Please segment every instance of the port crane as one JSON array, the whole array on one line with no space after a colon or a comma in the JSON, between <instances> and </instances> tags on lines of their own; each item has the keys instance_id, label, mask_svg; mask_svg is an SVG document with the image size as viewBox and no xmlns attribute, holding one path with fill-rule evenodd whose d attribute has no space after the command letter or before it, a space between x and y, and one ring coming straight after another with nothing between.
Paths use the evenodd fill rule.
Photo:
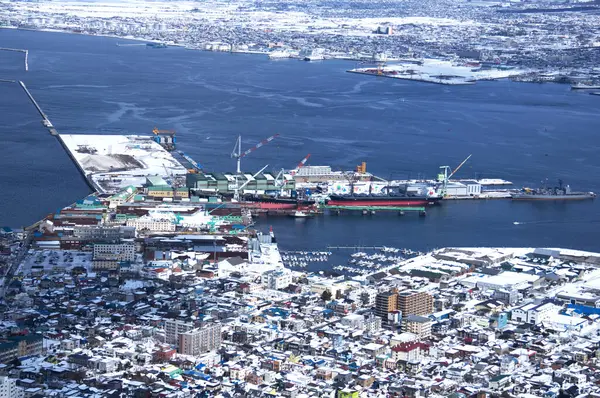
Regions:
<instances>
[{"instance_id":1,"label":"port crane","mask_svg":"<svg viewBox=\"0 0 600 398\"><path fill-rule=\"evenodd\" d=\"M240 197L240 191L253 179L248 179L244 184L240 185L239 186L238 179L239 175L237 173L235 177L236 181L236 185L234 189L234 200L239 201ZM269 165L266 165L251 177L254 178L264 171L268 166Z\"/></svg>"},{"instance_id":2,"label":"port crane","mask_svg":"<svg viewBox=\"0 0 600 398\"><path fill-rule=\"evenodd\" d=\"M471 153L470 155L454 169L448 177L448 179L449 179L456 174L461 167L469 160L472 155Z\"/></svg>"},{"instance_id":3,"label":"port crane","mask_svg":"<svg viewBox=\"0 0 600 398\"><path fill-rule=\"evenodd\" d=\"M444 197L446 195L447 185L450 178L455 175L462 166L469 160L472 155L471 153L467 158L460 163L453 171L450 167L451 166L440 166L440 169L443 170L443 175L440 176L443 184L442 187ZM438 180L440 179L439 177Z\"/></svg>"},{"instance_id":4,"label":"port crane","mask_svg":"<svg viewBox=\"0 0 600 398\"><path fill-rule=\"evenodd\" d=\"M236 171L238 175L241 173L241 159L251 153L270 142L274 139L280 136L280 134L276 134L263 140L257 144L253 147L243 152L241 147L242 143L241 139L241 135L239 135L232 153L231 157L237 159L237 167Z\"/></svg>"},{"instance_id":5,"label":"port crane","mask_svg":"<svg viewBox=\"0 0 600 398\"><path fill-rule=\"evenodd\" d=\"M299 162L295 169L290 171L290 173L291 175L295 175L306 163L311 156L311 154L309 154Z\"/></svg>"}]
</instances>

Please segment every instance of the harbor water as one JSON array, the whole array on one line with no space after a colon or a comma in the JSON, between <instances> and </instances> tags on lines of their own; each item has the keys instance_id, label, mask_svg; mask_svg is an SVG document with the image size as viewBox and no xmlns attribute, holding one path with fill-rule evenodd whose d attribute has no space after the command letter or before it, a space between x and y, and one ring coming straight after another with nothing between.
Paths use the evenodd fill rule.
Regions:
<instances>
[{"instance_id":1,"label":"harbor water","mask_svg":"<svg viewBox=\"0 0 600 398\"><path fill-rule=\"evenodd\" d=\"M193 51L180 48L151 48L144 46L116 46L122 39L0 29L2 46L29 49L29 72L24 71L22 53L0 53L0 79L23 80L60 134L150 134L154 127L177 130L178 146L210 171L235 170L230 154L239 133L246 148L277 132L281 137L243 159L242 169L256 171L268 163L269 169L292 168L310 152L310 163L346 170L366 160L368 171L385 178L435 177L441 165L457 166L468 154L474 154L456 177L493 177L511 180L518 186L539 186L544 179L554 185L559 178L576 190L600 192L600 137L600 97L572 90L566 85L517 83L502 81L452 87L344 73L358 65L347 61L303 62L295 60L269 60L267 56ZM508 200L447 202L429 211L427 217L376 214L372 216L346 215L300 219L268 217L258 220L261 227L273 226L282 247L288 250L320 250L329 245L408 247L419 251L444 246L539 246L598 250L597 231L600 226L600 200L568 203L514 203ZM25 226L90 192L58 141L47 133L38 114L17 83L0 82L0 107L3 154L0 158L1 204L0 225Z\"/></svg>"}]
</instances>

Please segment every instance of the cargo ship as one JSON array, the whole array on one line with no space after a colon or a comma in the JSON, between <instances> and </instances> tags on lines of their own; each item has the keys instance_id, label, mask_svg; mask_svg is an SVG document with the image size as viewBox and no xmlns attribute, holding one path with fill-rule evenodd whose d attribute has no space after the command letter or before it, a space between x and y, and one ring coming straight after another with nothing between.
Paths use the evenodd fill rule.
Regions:
<instances>
[{"instance_id":1,"label":"cargo ship","mask_svg":"<svg viewBox=\"0 0 600 398\"><path fill-rule=\"evenodd\" d=\"M569 185L563 186L562 181L559 180L559 186L552 188L542 188L538 189L524 188L519 192L511 195L512 200L530 201L535 200L557 201L568 200L586 200L595 198L596 194L592 192L576 192L572 191Z\"/></svg>"}]
</instances>

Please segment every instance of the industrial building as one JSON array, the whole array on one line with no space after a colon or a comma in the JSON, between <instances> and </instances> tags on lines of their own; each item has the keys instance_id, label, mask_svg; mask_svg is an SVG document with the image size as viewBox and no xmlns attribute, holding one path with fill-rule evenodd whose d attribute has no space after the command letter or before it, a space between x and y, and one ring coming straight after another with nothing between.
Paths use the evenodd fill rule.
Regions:
<instances>
[{"instance_id":1,"label":"industrial building","mask_svg":"<svg viewBox=\"0 0 600 398\"><path fill-rule=\"evenodd\" d=\"M446 196L453 197L470 197L477 196L481 195L481 184L473 179L468 181L463 181L459 182L455 181L449 182L445 186Z\"/></svg>"},{"instance_id":2,"label":"industrial building","mask_svg":"<svg viewBox=\"0 0 600 398\"><path fill-rule=\"evenodd\" d=\"M235 193L236 187L241 187L240 194L263 194L282 190L287 191L295 190L296 187L294 178L290 175L285 173L281 173L275 176L271 173L266 172L254 175L249 173L241 174L237 179L237 183L235 174L229 173L191 173L186 176L186 185L189 189L198 193L217 193L226 195Z\"/></svg>"}]
</instances>

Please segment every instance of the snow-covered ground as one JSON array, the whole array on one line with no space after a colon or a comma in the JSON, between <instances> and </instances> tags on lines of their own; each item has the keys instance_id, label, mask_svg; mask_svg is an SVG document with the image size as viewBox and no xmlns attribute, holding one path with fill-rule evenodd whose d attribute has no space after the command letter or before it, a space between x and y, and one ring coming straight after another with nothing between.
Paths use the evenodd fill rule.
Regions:
<instances>
[{"instance_id":1,"label":"snow-covered ground","mask_svg":"<svg viewBox=\"0 0 600 398\"><path fill-rule=\"evenodd\" d=\"M350 18L346 17L324 18L300 10L290 10L283 12L257 8L253 2L247 1L226 2L210 0L202 2L180 1L156 1L150 2L138 0L115 1L78 1L61 0L57 1L19 2L19 10L38 15L57 15L81 18L106 19L105 24L113 24L112 18L134 18L139 21L145 18L153 19L157 25L153 28L164 30L176 30L179 24L194 21L205 23L231 24L233 26L244 26L251 24L253 29L267 29L294 32L309 32L331 34L340 34L354 36L371 35L378 26L387 25L399 26L406 25L447 26L462 26L477 24L472 21L459 21L454 19L416 16L406 17L380 17Z\"/></svg>"},{"instance_id":2,"label":"snow-covered ground","mask_svg":"<svg viewBox=\"0 0 600 398\"><path fill-rule=\"evenodd\" d=\"M85 174L100 191L110 191L103 188L110 184L112 190L118 191L127 186L141 187L146 181L146 176L160 176L168 179L174 176L184 176L188 171L171 154L148 136L100 135L89 135L60 135L67 148Z\"/></svg>"},{"instance_id":3,"label":"snow-covered ground","mask_svg":"<svg viewBox=\"0 0 600 398\"><path fill-rule=\"evenodd\" d=\"M432 59L425 59L420 63L399 63L389 64L378 68L372 67L351 69L350 72L371 74L393 78L429 82L433 83L453 85L472 84L478 80L493 80L506 78L526 73L526 70L506 69L482 69L477 66L470 66L449 61Z\"/></svg>"}]
</instances>

